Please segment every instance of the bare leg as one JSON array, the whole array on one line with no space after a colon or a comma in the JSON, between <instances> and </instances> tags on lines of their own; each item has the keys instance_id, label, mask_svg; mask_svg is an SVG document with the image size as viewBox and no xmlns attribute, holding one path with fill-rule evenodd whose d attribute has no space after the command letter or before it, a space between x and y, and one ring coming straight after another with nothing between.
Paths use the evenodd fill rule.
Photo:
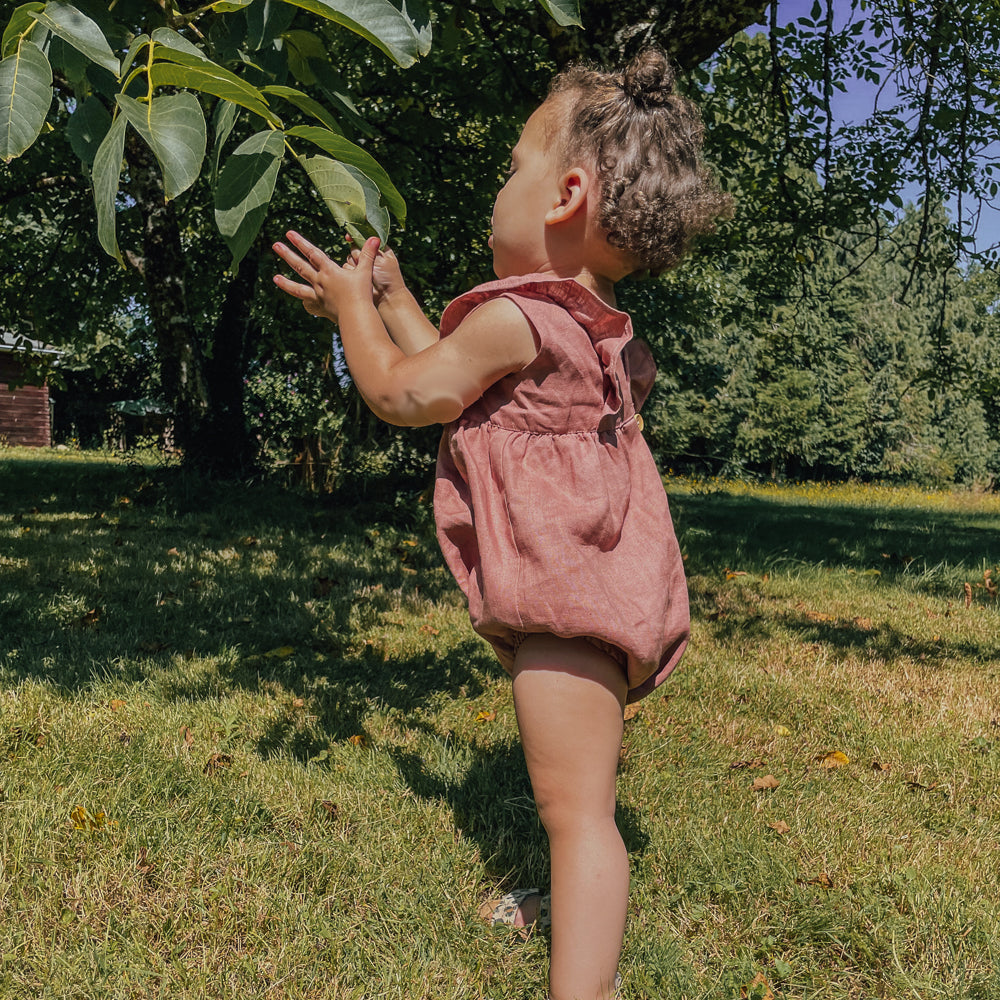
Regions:
<instances>
[{"instance_id":1,"label":"bare leg","mask_svg":"<svg viewBox=\"0 0 1000 1000\"><path fill-rule=\"evenodd\" d=\"M624 934L629 878L627 854L614 820L616 774L623 730L622 711L628 685L620 665L584 640L530 634L518 649L513 675L514 704L537 809L548 836L551 856L552 930L550 989L552 1000L606 1000L614 995L614 982Z\"/></svg>"}]
</instances>

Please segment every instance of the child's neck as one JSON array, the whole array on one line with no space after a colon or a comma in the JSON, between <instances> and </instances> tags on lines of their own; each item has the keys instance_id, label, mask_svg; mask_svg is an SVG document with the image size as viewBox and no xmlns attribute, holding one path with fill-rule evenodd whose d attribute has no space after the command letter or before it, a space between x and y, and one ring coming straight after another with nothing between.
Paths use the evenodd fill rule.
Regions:
<instances>
[{"instance_id":1,"label":"child's neck","mask_svg":"<svg viewBox=\"0 0 1000 1000\"><path fill-rule=\"evenodd\" d=\"M588 272L584 272L576 276L576 280L590 290L612 308L617 308L617 303L615 291L615 282L606 276L595 274Z\"/></svg>"},{"instance_id":2,"label":"child's neck","mask_svg":"<svg viewBox=\"0 0 1000 1000\"><path fill-rule=\"evenodd\" d=\"M571 278L594 294L612 308L617 308L615 289L615 281L610 277L600 274L589 268L576 266L559 266L554 264L546 271L554 276L562 279Z\"/></svg>"}]
</instances>

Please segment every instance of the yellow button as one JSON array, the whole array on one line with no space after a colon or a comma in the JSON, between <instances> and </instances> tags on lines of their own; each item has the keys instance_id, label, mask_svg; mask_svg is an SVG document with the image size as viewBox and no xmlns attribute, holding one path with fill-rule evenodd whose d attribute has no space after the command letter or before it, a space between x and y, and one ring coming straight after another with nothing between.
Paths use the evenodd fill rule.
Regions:
<instances>
[{"instance_id":1,"label":"yellow button","mask_svg":"<svg viewBox=\"0 0 1000 1000\"><path fill-rule=\"evenodd\" d=\"M640 433L644 430L644 422L640 413L636 413L635 417L635 421L638 429Z\"/></svg>"}]
</instances>

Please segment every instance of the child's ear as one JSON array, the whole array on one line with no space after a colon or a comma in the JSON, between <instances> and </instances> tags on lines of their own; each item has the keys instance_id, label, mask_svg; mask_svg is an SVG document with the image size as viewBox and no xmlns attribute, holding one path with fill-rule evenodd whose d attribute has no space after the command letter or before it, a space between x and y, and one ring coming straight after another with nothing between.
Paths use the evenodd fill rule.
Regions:
<instances>
[{"instance_id":1,"label":"child's ear","mask_svg":"<svg viewBox=\"0 0 1000 1000\"><path fill-rule=\"evenodd\" d=\"M587 171L581 167L570 167L561 177L559 183L559 201L546 213L545 220L546 226L566 221L573 217L581 208L585 204L590 185L590 177Z\"/></svg>"}]
</instances>

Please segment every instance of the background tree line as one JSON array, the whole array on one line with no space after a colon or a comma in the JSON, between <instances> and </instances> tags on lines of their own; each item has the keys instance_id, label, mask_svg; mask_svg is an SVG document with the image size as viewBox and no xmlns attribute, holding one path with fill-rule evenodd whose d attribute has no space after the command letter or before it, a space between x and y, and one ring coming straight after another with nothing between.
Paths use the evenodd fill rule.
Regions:
<instances>
[{"instance_id":1,"label":"background tree line","mask_svg":"<svg viewBox=\"0 0 1000 1000\"><path fill-rule=\"evenodd\" d=\"M667 46L684 69L684 85L705 110L710 158L738 208L694 258L662 279L628 286L621 297L661 365L648 420L651 445L667 467L989 483L1000 469L994 267L989 253L971 253L970 225L996 191L989 144L995 107L987 75L997 50L997 15L935 0L852 4L844 21L828 0L785 27L776 4L584 2L580 32L565 8L519 2L401 7L418 41L405 70L367 37L304 3L138 4L121 0L114 13L122 36L171 30L242 81L303 95L281 107L286 134L325 113L327 125L385 168L392 185L343 210L309 171L282 170L239 260L217 221L220 163L260 132L260 116L242 105L228 122L226 99L202 92L209 140L205 164L185 192L166 201L155 163L130 131L114 215L125 268L95 246L99 220L91 185L97 126L79 117L89 99L107 100L114 88L54 32L42 42L56 71L52 129L2 169L0 304L5 328L67 347L62 411L82 437L100 435L104 404L115 398L159 397L186 411L180 437L186 460L223 474L242 474L259 464L292 463L315 484L373 490L388 481L426 481L437 434L384 429L368 416L341 369L331 331L273 291L268 244L290 225L338 249L345 224L388 226L408 278L432 315L456 294L492 276L486 239L490 209L518 129L556 68L579 56L614 60L651 39ZM859 126L836 122L831 95L860 77L893 81L898 100ZM150 267L163 205L174 247L169 266ZM159 285L172 276L184 280L184 299L165 303ZM189 385L178 384L177 311L182 329ZM393 189L406 195L405 225L386 213ZM112 37L108 13L97 5L76 4ZM922 190L915 205L903 205L902 190ZM750 37L740 32L756 20L769 29ZM11 58L15 35L6 33L3 54Z\"/></svg>"}]
</instances>

